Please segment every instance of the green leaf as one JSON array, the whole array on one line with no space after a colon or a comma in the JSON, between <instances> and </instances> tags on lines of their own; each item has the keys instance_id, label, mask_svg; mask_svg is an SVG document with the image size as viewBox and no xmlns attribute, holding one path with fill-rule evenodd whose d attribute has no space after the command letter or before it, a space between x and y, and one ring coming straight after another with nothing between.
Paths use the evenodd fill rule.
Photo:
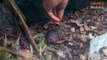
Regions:
<instances>
[{"instance_id":1,"label":"green leaf","mask_svg":"<svg viewBox=\"0 0 107 60\"><path fill-rule=\"evenodd\" d=\"M45 59L43 55L40 55L40 60L44 60Z\"/></svg>"},{"instance_id":2,"label":"green leaf","mask_svg":"<svg viewBox=\"0 0 107 60\"><path fill-rule=\"evenodd\" d=\"M16 41L16 42L13 47L15 49L13 50L18 50L19 44L19 42L21 34L20 34Z\"/></svg>"},{"instance_id":3,"label":"green leaf","mask_svg":"<svg viewBox=\"0 0 107 60\"><path fill-rule=\"evenodd\" d=\"M4 40L3 47L7 47L7 35L5 35Z\"/></svg>"},{"instance_id":4,"label":"green leaf","mask_svg":"<svg viewBox=\"0 0 107 60\"><path fill-rule=\"evenodd\" d=\"M39 41L38 47L41 48L39 47L43 48L44 47L46 43L45 42L45 38L43 37L41 37Z\"/></svg>"},{"instance_id":5,"label":"green leaf","mask_svg":"<svg viewBox=\"0 0 107 60\"><path fill-rule=\"evenodd\" d=\"M2 52L0 51L0 60L13 60L13 58L10 57L11 54L8 53L6 52ZM8 39L6 34L4 35L4 39L3 40L4 40L3 47L7 48ZM14 59L15 60L15 59Z\"/></svg>"},{"instance_id":6,"label":"green leaf","mask_svg":"<svg viewBox=\"0 0 107 60\"><path fill-rule=\"evenodd\" d=\"M45 38L43 37L41 37L38 44L39 51L39 55L42 56L42 54L45 50L46 45L45 40Z\"/></svg>"},{"instance_id":7,"label":"green leaf","mask_svg":"<svg viewBox=\"0 0 107 60\"><path fill-rule=\"evenodd\" d=\"M9 55L11 54L4 52L0 52L0 60L15 60L15 58L11 58Z\"/></svg>"},{"instance_id":8,"label":"green leaf","mask_svg":"<svg viewBox=\"0 0 107 60\"><path fill-rule=\"evenodd\" d=\"M4 38L4 35L2 35L1 37L0 35L0 40Z\"/></svg>"},{"instance_id":9,"label":"green leaf","mask_svg":"<svg viewBox=\"0 0 107 60\"><path fill-rule=\"evenodd\" d=\"M56 52L58 50L52 47L48 46L47 46L48 50L51 51Z\"/></svg>"},{"instance_id":10,"label":"green leaf","mask_svg":"<svg viewBox=\"0 0 107 60\"><path fill-rule=\"evenodd\" d=\"M29 46L31 53L33 53L33 47L30 43Z\"/></svg>"},{"instance_id":11,"label":"green leaf","mask_svg":"<svg viewBox=\"0 0 107 60\"><path fill-rule=\"evenodd\" d=\"M45 60L51 60L49 56L45 55Z\"/></svg>"}]
</instances>

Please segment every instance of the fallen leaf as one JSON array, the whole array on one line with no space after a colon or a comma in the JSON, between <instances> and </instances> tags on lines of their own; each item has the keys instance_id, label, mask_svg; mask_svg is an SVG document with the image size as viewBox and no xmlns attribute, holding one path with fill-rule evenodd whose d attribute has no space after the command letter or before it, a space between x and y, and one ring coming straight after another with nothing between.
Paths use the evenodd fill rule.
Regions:
<instances>
[{"instance_id":1,"label":"fallen leaf","mask_svg":"<svg viewBox=\"0 0 107 60\"><path fill-rule=\"evenodd\" d=\"M86 40L86 34L81 34L81 36L80 37L83 42L87 41Z\"/></svg>"},{"instance_id":2,"label":"fallen leaf","mask_svg":"<svg viewBox=\"0 0 107 60\"><path fill-rule=\"evenodd\" d=\"M85 55L84 57L81 53L80 58L82 60L86 60Z\"/></svg>"},{"instance_id":3,"label":"fallen leaf","mask_svg":"<svg viewBox=\"0 0 107 60\"><path fill-rule=\"evenodd\" d=\"M58 51L57 53L60 57L65 58L66 56L63 51Z\"/></svg>"},{"instance_id":4,"label":"fallen leaf","mask_svg":"<svg viewBox=\"0 0 107 60\"><path fill-rule=\"evenodd\" d=\"M22 49L18 51L19 54L23 56L24 59L28 59L33 57L33 54L29 51L31 50L24 49Z\"/></svg>"},{"instance_id":5,"label":"fallen leaf","mask_svg":"<svg viewBox=\"0 0 107 60\"><path fill-rule=\"evenodd\" d=\"M75 28L73 28L75 27L71 28L71 32L75 32Z\"/></svg>"},{"instance_id":6,"label":"fallen leaf","mask_svg":"<svg viewBox=\"0 0 107 60\"><path fill-rule=\"evenodd\" d=\"M82 25L84 26L85 31L91 31L91 28L87 26L87 24Z\"/></svg>"},{"instance_id":7,"label":"fallen leaf","mask_svg":"<svg viewBox=\"0 0 107 60\"><path fill-rule=\"evenodd\" d=\"M82 31L83 33L84 29L81 25L80 30L81 33Z\"/></svg>"}]
</instances>

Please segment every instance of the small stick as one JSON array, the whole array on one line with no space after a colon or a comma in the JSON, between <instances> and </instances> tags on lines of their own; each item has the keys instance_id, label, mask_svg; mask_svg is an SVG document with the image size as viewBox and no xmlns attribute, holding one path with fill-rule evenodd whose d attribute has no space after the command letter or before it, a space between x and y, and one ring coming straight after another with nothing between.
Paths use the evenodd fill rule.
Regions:
<instances>
[{"instance_id":1,"label":"small stick","mask_svg":"<svg viewBox=\"0 0 107 60\"><path fill-rule=\"evenodd\" d=\"M37 53L39 51L38 48L37 44L36 44L34 39L33 38L29 29L25 21L26 20L23 16L22 14L21 16L21 11L20 10L16 4L14 0L7 0L7 1L9 4L12 10L18 19L19 20L17 20L20 27L25 35L27 39L29 39L32 45L36 51Z\"/></svg>"},{"instance_id":2,"label":"small stick","mask_svg":"<svg viewBox=\"0 0 107 60\"><path fill-rule=\"evenodd\" d=\"M14 55L18 56L22 58L24 58L22 55L17 52L14 51L6 48L0 46L0 51L5 52L7 52Z\"/></svg>"}]
</instances>

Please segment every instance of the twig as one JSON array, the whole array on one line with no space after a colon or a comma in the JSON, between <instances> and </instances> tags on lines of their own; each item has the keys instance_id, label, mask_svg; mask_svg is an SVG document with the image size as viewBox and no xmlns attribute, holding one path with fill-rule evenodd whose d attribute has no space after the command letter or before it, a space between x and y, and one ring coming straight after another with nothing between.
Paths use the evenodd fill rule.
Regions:
<instances>
[{"instance_id":1,"label":"twig","mask_svg":"<svg viewBox=\"0 0 107 60\"><path fill-rule=\"evenodd\" d=\"M21 11L19 11L19 9L14 0L7 0L9 4L12 9L12 10L15 14L17 18L18 16L18 21L19 25L22 30L23 31L25 31L23 33L25 34L26 38L28 38L30 41L35 50L38 52L38 48L37 44L36 44L34 39L33 38L27 25L25 22L25 18L21 15Z\"/></svg>"},{"instance_id":2,"label":"twig","mask_svg":"<svg viewBox=\"0 0 107 60\"><path fill-rule=\"evenodd\" d=\"M24 58L22 55L17 52L11 50L0 46L0 51L4 52L8 52L8 53L18 56L22 58Z\"/></svg>"}]
</instances>

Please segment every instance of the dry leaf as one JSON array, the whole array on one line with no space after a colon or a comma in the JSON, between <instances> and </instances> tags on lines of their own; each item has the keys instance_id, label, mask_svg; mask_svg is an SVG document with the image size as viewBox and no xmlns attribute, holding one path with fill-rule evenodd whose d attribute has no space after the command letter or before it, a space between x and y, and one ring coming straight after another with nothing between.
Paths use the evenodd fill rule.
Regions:
<instances>
[{"instance_id":1,"label":"dry leaf","mask_svg":"<svg viewBox=\"0 0 107 60\"><path fill-rule=\"evenodd\" d=\"M84 30L84 28L82 27L80 27L80 32L83 32Z\"/></svg>"},{"instance_id":2,"label":"dry leaf","mask_svg":"<svg viewBox=\"0 0 107 60\"><path fill-rule=\"evenodd\" d=\"M23 58L21 57L17 57L17 59L15 60L39 60L36 56L32 55L34 54L30 52L31 51L26 49L22 49L18 51L19 54L23 56Z\"/></svg>"},{"instance_id":3,"label":"dry leaf","mask_svg":"<svg viewBox=\"0 0 107 60\"><path fill-rule=\"evenodd\" d=\"M80 37L82 41L84 41L85 43L86 39L86 34L81 34L81 37Z\"/></svg>"},{"instance_id":4,"label":"dry leaf","mask_svg":"<svg viewBox=\"0 0 107 60\"><path fill-rule=\"evenodd\" d=\"M24 59L19 57L15 60L40 60L38 58L34 57L26 59Z\"/></svg>"},{"instance_id":5,"label":"dry leaf","mask_svg":"<svg viewBox=\"0 0 107 60\"><path fill-rule=\"evenodd\" d=\"M83 43L80 43L80 48L83 48L84 47Z\"/></svg>"},{"instance_id":6,"label":"dry leaf","mask_svg":"<svg viewBox=\"0 0 107 60\"><path fill-rule=\"evenodd\" d=\"M33 55L29 50L25 49L22 49L18 51L19 54L23 56L23 58L27 59L28 58L32 58L33 56Z\"/></svg>"},{"instance_id":7,"label":"dry leaf","mask_svg":"<svg viewBox=\"0 0 107 60\"><path fill-rule=\"evenodd\" d=\"M91 31L91 28L87 26L87 24L82 25L84 26L85 31Z\"/></svg>"},{"instance_id":8,"label":"dry leaf","mask_svg":"<svg viewBox=\"0 0 107 60\"><path fill-rule=\"evenodd\" d=\"M80 58L82 60L86 60L85 55L84 57L81 53Z\"/></svg>"},{"instance_id":9,"label":"dry leaf","mask_svg":"<svg viewBox=\"0 0 107 60\"><path fill-rule=\"evenodd\" d=\"M71 28L71 32L75 32L75 28L73 28L75 27Z\"/></svg>"},{"instance_id":10,"label":"dry leaf","mask_svg":"<svg viewBox=\"0 0 107 60\"><path fill-rule=\"evenodd\" d=\"M95 22L95 26L98 27L102 24L99 22Z\"/></svg>"},{"instance_id":11,"label":"dry leaf","mask_svg":"<svg viewBox=\"0 0 107 60\"><path fill-rule=\"evenodd\" d=\"M82 19L77 19L79 20L75 20L77 21L75 22L78 26L82 26L81 21L82 23Z\"/></svg>"}]
</instances>

